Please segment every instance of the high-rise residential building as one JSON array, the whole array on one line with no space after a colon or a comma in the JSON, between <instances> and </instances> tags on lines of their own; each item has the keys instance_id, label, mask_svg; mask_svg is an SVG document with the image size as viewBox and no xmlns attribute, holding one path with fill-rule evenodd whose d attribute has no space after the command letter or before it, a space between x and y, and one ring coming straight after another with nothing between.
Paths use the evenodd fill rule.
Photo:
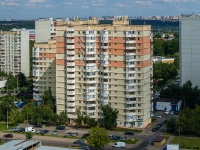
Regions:
<instances>
[{"instance_id":1,"label":"high-rise residential building","mask_svg":"<svg viewBox=\"0 0 200 150\"><path fill-rule=\"evenodd\" d=\"M55 97L56 87L56 73L55 69L56 55L56 44L54 39L52 39L47 42L36 43L34 46L33 51L32 57L33 55L33 74L34 78L33 79L34 82L33 87L34 85L33 92L33 99L36 100L41 100L43 95L44 91L48 90L48 88L51 88L52 93Z\"/></svg>"},{"instance_id":2,"label":"high-rise residential building","mask_svg":"<svg viewBox=\"0 0 200 150\"><path fill-rule=\"evenodd\" d=\"M189 15L185 16L183 14L181 18L180 16L180 25L179 29L180 39L179 37L180 43L180 82L182 86L186 81L190 80L194 86L198 85L200 88L200 82L199 78L200 70L200 41L199 43L200 37L200 16L194 15Z\"/></svg>"},{"instance_id":3,"label":"high-rise residential building","mask_svg":"<svg viewBox=\"0 0 200 150\"><path fill-rule=\"evenodd\" d=\"M48 65L44 66L48 58L43 62L39 63L45 59L44 54L55 53L51 60L54 65L55 62L55 70L56 74L53 73L56 79L55 90L57 113L64 111L66 112L71 123L76 117L75 110L80 107L82 114L97 119L101 117L100 105L109 104L113 109L117 109L119 112L117 122L118 126L133 127L145 127L151 122L150 113L152 90L152 77L151 48L151 27L146 25L129 25L129 20L122 16L119 20L113 20L113 24L99 24L99 21L95 17L85 21L82 21L76 18L72 21L60 21L56 22L56 27L55 52L50 52L50 48L44 49L40 43L35 45L35 53L37 50L34 60L38 60L37 64L34 68L35 80L38 79L36 83L43 84L43 86L38 85L34 85L34 89L40 93L40 87L51 87L48 83L53 81L53 74L51 77L52 80L46 78L49 70ZM49 42L45 45L50 46ZM44 73L45 77L46 81L44 81Z\"/></svg>"},{"instance_id":4,"label":"high-rise residential building","mask_svg":"<svg viewBox=\"0 0 200 150\"><path fill-rule=\"evenodd\" d=\"M35 21L35 42L37 43L42 42L46 42L50 39L54 37L55 37L55 21L54 23L53 18L46 19L44 18L40 18L39 20Z\"/></svg>"},{"instance_id":5,"label":"high-rise residential building","mask_svg":"<svg viewBox=\"0 0 200 150\"><path fill-rule=\"evenodd\" d=\"M10 73L11 72L14 76L21 72L25 74L25 76L29 76L29 71L30 66L29 59L29 31L28 31L24 29L13 29L10 31L0 31L0 70L6 72L6 73Z\"/></svg>"}]
</instances>

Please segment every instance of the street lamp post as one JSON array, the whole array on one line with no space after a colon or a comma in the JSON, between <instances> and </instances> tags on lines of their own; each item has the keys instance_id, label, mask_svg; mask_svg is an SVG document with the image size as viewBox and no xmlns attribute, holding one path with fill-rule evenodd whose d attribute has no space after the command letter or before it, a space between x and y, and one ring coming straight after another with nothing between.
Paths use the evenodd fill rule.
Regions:
<instances>
[{"instance_id":1,"label":"street lamp post","mask_svg":"<svg viewBox=\"0 0 200 150\"><path fill-rule=\"evenodd\" d=\"M8 106L7 108L7 130L8 128Z\"/></svg>"}]
</instances>

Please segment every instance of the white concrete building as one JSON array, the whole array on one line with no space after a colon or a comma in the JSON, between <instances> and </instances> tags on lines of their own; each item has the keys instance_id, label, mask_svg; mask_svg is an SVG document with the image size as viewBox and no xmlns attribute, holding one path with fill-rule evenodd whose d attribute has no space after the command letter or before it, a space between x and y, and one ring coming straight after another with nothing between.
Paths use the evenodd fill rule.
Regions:
<instances>
[{"instance_id":1,"label":"white concrete building","mask_svg":"<svg viewBox=\"0 0 200 150\"><path fill-rule=\"evenodd\" d=\"M180 17L180 26L179 30L180 34L180 75L180 82L182 86L186 81L190 80L194 86L198 85L200 88L200 82L199 78L200 72L200 16L194 15L190 15L192 16L184 16Z\"/></svg>"},{"instance_id":2,"label":"white concrete building","mask_svg":"<svg viewBox=\"0 0 200 150\"><path fill-rule=\"evenodd\" d=\"M24 29L13 29L10 31L0 31L0 70L1 70L7 73L11 72L14 76L21 72L25 74L25 76L29 76L29 70L30 66L29 59L29 31Z\"/></svg>"}]
</instances>

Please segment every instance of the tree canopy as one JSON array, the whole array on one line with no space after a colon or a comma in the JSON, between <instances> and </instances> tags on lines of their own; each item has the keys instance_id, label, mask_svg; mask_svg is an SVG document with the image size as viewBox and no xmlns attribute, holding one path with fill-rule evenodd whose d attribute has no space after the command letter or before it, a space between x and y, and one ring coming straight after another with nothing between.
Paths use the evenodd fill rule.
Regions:
<instances>
[{"instance_id":1,"label":"tree canopy","mask_svg":"<svg viewBox=\"0 0 200 150\"><path fill-rule=\"evenodd\" d=\"M117 121L118 110L111 108L111 106L107 104L108 105L101 105L102 114L102 118L100 119L99 120L100 123L102 127L106 127L104 128L109 129L116 127L117 126L117 122L116 119Z\"/></svg>"},{"instance_id":2,"label":"tree canopy","mask_svg":"<svg viewBox=\"0 0 200 150\"><path fill-rule=\"evenodd\" d=\"M98 126L94 127L93 127L89 130L89 134L90 136L86 139L88 144L92 146L93 147L98 148L96 149L101 149L106 146L109 142L108 136L108 132L105 128L101 128Z\"/></svg>"}]
</instances>

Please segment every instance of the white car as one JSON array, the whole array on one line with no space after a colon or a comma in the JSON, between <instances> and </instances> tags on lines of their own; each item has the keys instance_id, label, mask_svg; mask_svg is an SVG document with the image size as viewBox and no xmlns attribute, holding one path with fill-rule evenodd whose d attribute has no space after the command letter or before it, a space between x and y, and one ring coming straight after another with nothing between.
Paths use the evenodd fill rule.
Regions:
<instances>
[{"instance_id":1,"label":"white car","mask_svg":"<svg viewBox=\"0 0 200 150\"><path fill-rule=\"evenodd\" d=\"M56 130L52 132L52 135L56 135L60 133L58 130Z\"/></svg>"},{"instance_id":2,"label":"white car","mask_svg":"<svg viewBox=\"0 0 200 150\"><path fill-rule=\"evenodd\" d=\"M161 118L161 116L159 115L155 115L154 114L155 118Z\"/></svg>"},{"instance_id":3,"label":"white car","mask_svg":"<svg viewBox=\"0 0 200 150\"><path fill-rule=\"evenodd\" d=\"M169 109L168 111L167 109L164 114L167 115L170 113Z\"/></svg>"},{"instance_id":4,"label":"white car","mask_svg":"<svg viewBox=\"0 0 200 150\"><path fill-rule=\"evenodd\" d=\"M174 111L170 111L170 113L168 114L173 115L174 113Z\"/></svg>"}]
</instances>

